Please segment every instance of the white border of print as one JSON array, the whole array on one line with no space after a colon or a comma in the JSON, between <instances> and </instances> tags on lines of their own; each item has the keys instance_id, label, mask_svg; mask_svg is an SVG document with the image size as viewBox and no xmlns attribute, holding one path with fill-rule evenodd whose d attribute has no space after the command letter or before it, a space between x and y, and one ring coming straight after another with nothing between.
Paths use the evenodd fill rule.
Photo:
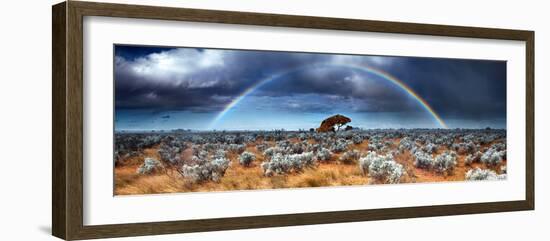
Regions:
<instances>
[{"instance_id":1,"label":"white border of print","mask_svg":"<svg viewBox=\"0 0 550 241\"><path fill-rule=\"evenodd\" d=\"M83 185L84 225L151 222L244 216L367 209L520 200L525 200L525 114L526 110L525 81L525 44L520 41L477 39L325 30L251 26L156 20L111 18L105 17L84 17L84 160ZM438 57L503 60L507 61L507 121L508 177L506 181L484 182L464 182L338 187L273 190L126 196L113 196L113 140L113 43L168 46L189 46L223 48L384 55Z\"/></svg>"}]
</instances>

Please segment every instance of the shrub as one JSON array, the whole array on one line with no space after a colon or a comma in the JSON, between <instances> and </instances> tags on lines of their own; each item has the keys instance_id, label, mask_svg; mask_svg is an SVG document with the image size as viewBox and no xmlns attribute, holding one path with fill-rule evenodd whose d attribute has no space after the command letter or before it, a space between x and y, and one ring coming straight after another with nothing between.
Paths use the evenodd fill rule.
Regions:
<instances>
[{"instance_id":1,"label":"shrub","mask_svg":"<svg viewBox=\"0 0 550 241\"><path fill-rule=\"evenodd\" d=\"M296 154L284 155L280 153L273 155L270 161L264 162L261 165L265 176L271 176L275 174L285 174L293 172L298 172L302 171L306 167L310 167L315 165L315 160L312 152L307 152L300 154Z\"/></svg>"},{"instance_id":2,"label":"shrub","mask_svg":"<svg viewBox=\"0 0 550 241\"><path fill-rule=\"evenodd\" d=\"M459 154L461 154L461 155L466 153L466 144L464 143L453 143L449 149L449 150L454 151Z\"/></svg>"},{"instance_id":3,"label":"shrub","mask_svg":"<svg viewBox=\"0 0 550 241\"><path fill-rule=\"evenodd\" d=\"M182 162L181 153L181 149L178 147L172 147L168 145L163 143L160 147L158 151L161 160L169 164L170 165L176 165L181 163Z\"/></svg>"},{"instance_id":4,"label":"shrub","mask_svg":"<svg viewBox=\"0 0 550 241\"><path fill-rule=\"evenodd\" d=\"M363 174L364 175L368 173L370 164L372 163L375 158L377 158L377 154L376 153L372 151L368 151L367 156L363 157L359 159L359 167L361 171Z\"/></svg>"},{"instance_id":5,"label":"shrub","mask_svg":"<svg viewBox=\"0 0 550 241\"><path fill-rule=\"evenodd\" d=\"M476 151L477 150L477 146L471 141L470 141L466 143L465 144L465 152L468 153L472 153Z\"/></svg>"},{"instance_id":6,"label":"shrub","mask_svg":"<svg viewBox=\"0 0 550 241\"><path fill-rule=\"evenodd\" d=\"M229 151L239 154L245 151L246 146L243 144L230 144L228 150L229 148Z\"/></svg>"},{"instance_id":7,"label":"shrub","mask_svg":"<svg viewBox=\"0 0 550 241\"><path fill-rule=\"evenodd\" d=\"M266 149L263 154L264 154L264 158L265 156L268 160L269 159L273 156L278 153L281 153L282 151L282 149L278 147L270 147Z\"/></svg>"},{"instance_id":8,"label":"shrub","mask_svg":"<svg viewBox=\"0 0 550 241\"><path fill-rule=\"evenodd\" d=\"M431 154L437 150L437 145L436 145L432 143L429 143L422 147L422 149L423 151L428 153Z\"/></svg>"},{"instance_id":9,"label":"shrub","mask_svg":"<svg viewBox=\"0 0 550 241\"><path fill-rule=\"evenodd\" d=\"M415 145L413 141L408 137L401 138L398 148L401 153L402 153L406 150L411 150Z\"/></svg>"},{"instance_id":10,"label":"shrub","mask_svg":"<svg viewBox=\"0 0 550 241\"><path fill-rule=\"evenodd\" d=\"M262 168L265 176L271 176L275 174L280 174L289 173L291 170L291 163L280 153L274 153L270 160L271 161L263 162L261 165Z\"/></svg>"},{"instance_id":11,"label":"shrub","mask_svg":"<svg viewBox=\"0 0 550 241\"><path fill-rule=\"evenodd\" d=\"M501 157L501 159L507 159L507 154L506 150L503 150L499 152L499 153Z\"/></svg>"},{"instance_id":12,"label":"shrub","mask_svg":"<svg viewBox=\"0 0 550 241\"><path fill-rule=\"evenodd\" d=\"M307 152L317 152L323 147L319 144L305 144L304 143L305 147L304 151Z\"/></svg>"},{"instance_id":13,"label":"shrub","mask_svg":"<svg viewBox=\"0 0 550 241\"><path fill-rule=\"evenodd\" d=\"M220 149L216 151L213 156L215 158L225 158L226 154L226 152L227 151L223 150Z\"/></svg>"},{"instance_id":14,"label":"shrub","mask_svg":"<svg viewBox=\"0 0 550 241\"><path fill-rule=\"evenodd\" d=\"M353 135L352 140L354 144L361 144L363 142L363 138L359 135Z\"/></svg>"},{"instance_id":15,"label":"shrub","mask_svg":"<svg viewBox=\"0 0 550 241\"><path fill-rule=\"evenodd\" d=\"M194 182L202 182L210 180L217 182L223 177L226 171L230 164L229 159L223 158L216 158L208 162L205 162L201 164L189 165L183 165L180 171L181 175L185 177L190 178Z\"/></svg>"},{"instance_id":16,"label":"shrub","mask_svg":"<svg viewBox=\"0 0 550 241\"><path fill-rule=\"evenodd\" d=\"M202 158L197 156L192 156L192 159L191 157L190 162L186 162L186 164L190 164L188 163L194 164L201 165L207 162L206 157Z\"/></svg>"},{"instance_id":17,"label":"shrub","mask_svg":"<svg viewBox=\"0 0 550 241\"><path fill-rule=\"evenodd\" d=\"M470 169L465 175L466 180L470 181L489 180L502 180L506 179L506 174L503 174L499 175L495 172L491 170L485 169L476 168L474 169Z\"/></svg>"},{"instance_id":18,"label":"shrub","mask_svg":"<svg viewBox=\"0 0 550 241\"><path fill-rule=\"evenodd\" d=\"M371 141L368 145L368 149L371 150L377 151L382 149L384 146L381 142L377 141L372 140L374 141L372 143Z\"/></svg>"},{"instance_id":19,"label":"shrub","mask_svg":"<svg viewBox=\"0 0 550 241\"><path fill-rule=\"evenodd\" d=\"M296 143L291 146L291 150L293 154L299 154L303 152L303 147L301 143Z\"/></svg>"},{"instance_id":20,"label":"shrub","mask_svg":"<svg viewBox=\"0 0 550 241\"><path fill-rule=\"evenodd\" d=\"M162 165L158 160L151 158L145 158L144 163L137 169L137 173L142 174L150 174L155 173L163 169Z\"/></svg>"},{"instance_id":21,"label":"shrub","mask_svg":"<svg viewBox=\"0 0 550 241\"><path fill-rule=\"evenodd\" d=\"M221 178L225 173L230 164L230 160L225 158L214 158L210 163L213 169L212 173L215 174ZM215 181L216 181L216 178L211 179Z\"/></svg>"},{"instance_id":22,"label":"shrub","mask_svg":"<svg viewBox=\"0 0 550 241\"><path fill-rule=\"evenodd\" d=\"M348 144L345 140L339 139L338 139L336 143L332 145L330 149L331 149L332 152L338 153L342 152L346 150L348 146Z\"/></svg>"},{"instance_id":23,"label":"shrub","mask_svg":"<svg viewBox=\"0 0 550 241\"><path fill-rule=\"evenodd\" d=\"M451 145L450 149L454 151L458 151L460 154L460 148L461 150L462 146L461 144L454 143L452 144Z\"/></svg>"},{"instance_id":24,"label":"shrub","mask_svg":"<svg viewBox=\"0 0 550 241\"><path fill-rule=\"evenodd\" d=\"M208 152L204 150L199 150L196 155L198 158L202 159L206 159L208 156Z\"/></svg>"},{"instance_id":25,"label":"shrub","mask_svg":"<svg viewBox=\"0 0 550 241\"><path fill-rule=\"evenodd\" d=\"M339 159L343 164L353 164L359 159L360 155L360 153L356 150L350 150L352 151L348 151L341 155Z\"/></svg>"},{"instance_id":26,"label":"shrub","mask_svg":"<svg viewBox=\"0 0 550 241\"><path fill-rule=\"evenodd\" d=\"M260 144L256 145L256 149L261 152L264 152L268 147L267 145L262 143L263 144Z\"/></svg>"},{"instance_id":27,"label":"shrub","mask_svg":"<svg viewBox=\"0 0 550 241\"><path fill-rule=\"evenodd\" d=\"M473 154L469 154L465 159L465 164L467 165L471 165L473 163L479 162L482 155L482 153L478 151L477 152Z\"/></svg>"},{"instance_id":28,"label":"shrub","mask_svg":"<svg viewBox=\"0 0 550 241\"><path fill-rule=\"evenodd\" d=\"M248 167L256 158L256 157L253 153L247 152L245 151L240 155L239 162L242 165Z\"/></svg>"},{"instance_id":29,"label":"shrub","mask_svg":"<svg viewBox=\"0 0 550 241\"><path fill-rule=\"evenodd\" d=\"M446 152L436 157L433 163L433 167L436 172L441 173L446 173L451 174L454 169L454 168L457 164L457 157L456 153L451 151L452 152Z\"/></svg>"},{"instance_id":30,"label":"shrub","mask_svg":"<svg viewBox=\"0 0 550 241\"><path fill-rule=\"evenodd\" d=\"M428 169L432 168L434 161L431 155L425 152L421 151L416 151L414 154L415 157L414 166L419 168Z\"/></svg>"},{"instance_id":31,"label":"shrub","mask_svg":"<svg viewBox=\"0 0 550 241\"><path fill-rule=\"evenodd\" d=\"M309 167L314 165L315 164L315 160L313 157L313 153L311 152L303 152L305 153L289 155L287 156L290 160L292 164L293 169L298 172L302 170L305 167Z\"/></svg>"},{"instance_id":32,"label":"shrub","mask_svg":"<svg viewBox=\"0 0 550 241\"><path fill-rule=\"evenodd\" d=\"M491 148L497 150L497 151L501 151L506 150L506 144L504 143L496 143L492 145Z\"/></svg>"},{"instance_id":33,"label":"shrub","mask_svg":"<svg viewBox=\"0 0 550 241\"><path fill-rule=\"evenodd\" d=\"M366 157L361 158L359 161L359 166L364 175L367 173L373 178L386 183L399 183L404 173L404 169L402 165L395 162L391 154L385 155L377 155L375 152L369 151Z\"/></svg>"},{"instance_id":34,"label":"shrub","mask_svg":"<svg viewBox=\"0 0 550 241\"><path fill-rule=\"evenodd\" d=\"M316 157L318 161L328 161L330 160L332 156L332 152L329 150L325 148L320 148L316 154Z\"/></svg>"},{"instance_id":35,"label":"shrub","mask_svg":"<svg viewBox=\"0 0 550 241\"><path fill-rule=\"evenodd\" d=\"M489 166L495 166L502 162L502 157L501 152L497 151L497 149L493 148L489 148L480 158L481 162Z\"/></svg>"}]
</instances>

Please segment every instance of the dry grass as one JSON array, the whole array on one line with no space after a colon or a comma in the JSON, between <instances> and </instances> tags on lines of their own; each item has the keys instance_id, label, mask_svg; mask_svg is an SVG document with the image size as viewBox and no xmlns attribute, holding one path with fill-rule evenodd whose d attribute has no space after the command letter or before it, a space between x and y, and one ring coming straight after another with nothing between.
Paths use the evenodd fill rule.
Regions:
<instances>
[{"instance_id":1,"label":"dry grass","mask_svg":"<svg viewBox=\"0 0 550 241\"><path fill-rule=\"evenodd\" d=\"M159 158L155 147L150 149L144 150L142 155L124 160L122 165L115 167L115 195L144 194L188 192L203 192L240 190L295 188L378 184L377 182L362 174L357 165L347 165L339 164L337 160L341 154L334 155L331 161L322 163L315 168L307 168L303 172L269 177L264 176L260 164L265 160L254 144L247 146L246 151L256 154L256 159L250 167L243 167L238 162L238 154L229 152L227 156L231 161L231 165L227 170L223 178L218 182L192 183L184 178L174 169L167 168L162 172L149 175L140 175L135 172L147 157ZM395 160L404 166L406 173L402 179L402 183L442 182L451 181L463 181L466 173L470 168L479 167L488 168L476 162L471 167L464 164L465 155L459 155L458 164L451 175L438 174L432 171L413 167L414 160L409 151L395 156ZM365 154L368 150L368 141L351 147ZM500 165L491 169L499 170L500 166L506 166L506 160ZM190 156L189 151L184 151L184 156ZM439 149L436 153L443 153L445 149Z\"/></svg>"}]
</instances>

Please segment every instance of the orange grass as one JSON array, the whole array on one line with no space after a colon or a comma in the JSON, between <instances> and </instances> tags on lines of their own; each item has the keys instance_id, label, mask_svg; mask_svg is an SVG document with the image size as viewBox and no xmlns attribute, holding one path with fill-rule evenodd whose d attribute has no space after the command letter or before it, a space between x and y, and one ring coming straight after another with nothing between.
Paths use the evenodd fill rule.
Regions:
<instances>
[{"instance_id":1,"label":"orange grass","mask_svg":"<svg viewBox=\"0 0 550 241\"><path fill-rule=\"evenodd\" d=\"M146 157L159 158L156 147L144 150L140 156L121 161L122 165L116 166L114 171L115 183L114 191L115 195L145 194L186 192L202 192L244 190L315 187L379 184L360 172L357 164L350 165L340 164L337 158L342 154L335 154L329 162L320 163L314 168L307 168L299 173L292 173L285 175L277 175L270 177L264 176L260 165L264 160L263 156L256 148L256 143L247 145L246 150L255 154L256 159L249 168L241 166L238 161L239 154L228 152L227 157L231 160L231 164L222 179L218 182L193 183L180 175L176 169L167 167L164 171L148 175L140 175L135 172ZM506 159L497 167L487 167L479 162L467 167L464 163L466 155L458 155L458 164L451 174L439 174L431 170L427 170L414 167L414 158L407 150L404 153L395 156L395 160L405 168L406 172L402 179L402 183L414 183L460 181L465 180L465 174L469 169L477 167L484 168L489 168L499 172L501 166L506 166ZM360 152L363 157L368 150L368 141L349 147ZM188 157L192 156L189 149L183 152L182 157ZM447 149L441 148L436 153L442 153ZM400 140L396 139L394 143L396 148ZM271 146L275 144L265 142Z\"/></svg>"}]
</instances>

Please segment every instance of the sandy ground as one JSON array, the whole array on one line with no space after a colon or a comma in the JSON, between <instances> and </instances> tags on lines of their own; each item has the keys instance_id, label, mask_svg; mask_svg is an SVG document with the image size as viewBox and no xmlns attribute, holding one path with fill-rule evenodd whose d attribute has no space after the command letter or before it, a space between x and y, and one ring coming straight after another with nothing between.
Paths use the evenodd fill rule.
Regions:
<instances>
[{"instance_id":1,"label":"sandy ground","mask_svg":"<svg viewBox=\"0 0 550 241\"><path fill-rule=\"evenodd\" d=\"M360 171L357 164L343 164L338 162L339 154L334 154L331 161L320 163L316 168L308 168L300 173L293 173L286 175L277 175L270 177L264 176L260 165L263 160L263 156L255 147L257 143L250 143L245 150L256 154L256 159L250 167L243 167L238 162L238 153L228 153L227 158L231 159L231 164L222 179L218 182L193 183L180 175L176 169L167 167L162 171L154 174L146 175L137 174L136 171L147 156L160 160L156 147L144 150L142 154L122 161L122 165L117 166L114 171L115 179L115 194L119 195L187 192L202 192L240 190L294 188L313 187L380 184ZM451 174L439 174L433 171L414 167L414 160L410 152L406 151L393 158L405 168L406 172L402 178L401 183L424 183L435 182L464 181L466 172L474 167L489 168L477 162L468 167L464 162L466 155L458 155L458 164ZM352 145L349 149L358 150L363 156L368 150L368 140L358 145ZM498 172L501 166L506 166L506 159L498 166L490 168ZM184 158L189 158L191 154L190 148L182 153ZM434 156L447 150L440 147ZM399 139L394 139L394 143L399 143Z\"/></svg>"}]
</instances>

